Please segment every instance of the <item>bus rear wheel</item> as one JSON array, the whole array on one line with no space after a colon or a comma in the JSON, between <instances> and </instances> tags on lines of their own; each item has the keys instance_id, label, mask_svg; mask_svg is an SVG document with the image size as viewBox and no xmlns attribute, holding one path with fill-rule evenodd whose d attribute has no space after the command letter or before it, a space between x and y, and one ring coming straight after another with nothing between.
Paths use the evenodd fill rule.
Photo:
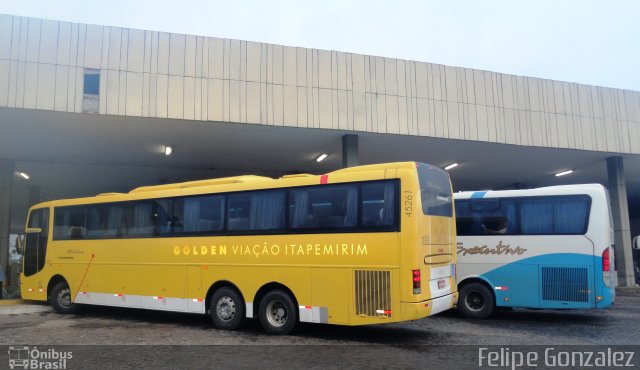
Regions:
<instances>
[{"instance_id":1,"label":"bus rear wheel","mask_svg":"<svg viewBox=\"0 0 640 370\"><path fill-rule=\"evenodd\" d=\"M73 303L70 289L67 283L63 281L56 284L53 289L49 293L49 302L56 312L60 314L74 314L79 312L80 308L78 304Z\"/></svg>"},{"instance_id":2,"label":"bus rear wheel","mask_svg":"<svg viewBox=\"0 0 640 370\"><path fill-rule=\"evenodd\" d=\"M222 287L214 292L210 302L210 314L215 327L222 330L235 330L239 328L243 322L245 309L243 301L240 295L235 289L227 287Z\"/></svg>"},{"instance_id":3,"label":"bus rear wheel","mask_svg":"<svg viewBox=\"0 0 640 370\"><path fill-rule=\"evenodd\" d=\"M259 311L259 317L262 327L268 334L277 335L286 335L292 332L296 325L298 320L298 310L291 296L285 292L280 290L274 290L265 295L260 302Z\"/></svg>"},{"instance_id":4,"label":"bus rear wheel","mask_svg":"<svg viewBox=\"0 0 640 370\"><path fill-rule=\"evenodd\" d=\"M460 295L457 307L460 312L467 318L480 319L484 319L490 316L494 313L496 305L492 292L483 284L479 283L470 283L463 286L460 290Z\"/></svg>"}]
</instances>

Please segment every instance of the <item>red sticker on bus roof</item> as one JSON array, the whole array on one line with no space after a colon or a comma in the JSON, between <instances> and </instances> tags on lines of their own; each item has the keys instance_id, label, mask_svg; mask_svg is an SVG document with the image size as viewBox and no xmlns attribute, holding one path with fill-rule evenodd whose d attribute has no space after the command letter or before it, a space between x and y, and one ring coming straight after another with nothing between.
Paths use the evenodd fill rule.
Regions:
<instances>
[{"instance_id":1,"label":"red sticker on bus roof","mask_svg":"<svg viewBox=\"0 0 640 370\"><path fill-rule=\"evenodd\" d=\"M328 175L321 175L320 180L320 184L327 184L328 182Z\"/></svg>"}]
</instances>

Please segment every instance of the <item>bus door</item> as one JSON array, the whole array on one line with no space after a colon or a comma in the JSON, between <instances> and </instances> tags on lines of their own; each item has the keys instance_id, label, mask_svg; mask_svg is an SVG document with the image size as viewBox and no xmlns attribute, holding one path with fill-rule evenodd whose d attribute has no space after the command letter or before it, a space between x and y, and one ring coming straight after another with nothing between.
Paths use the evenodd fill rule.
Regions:
<instances>
[{"instance_id":1,"label":"bus door","mask_svg":"<svg viewBox=\"0 0 640 370\"><path fill-rule=\"evenodd\" d=\"M47 247L49 226L49 208L44 208L31 211L26 232L26 239L23 263L23 268L24 276L28 277L37 273L44 267Z\"/></svg>"}]
</instances>

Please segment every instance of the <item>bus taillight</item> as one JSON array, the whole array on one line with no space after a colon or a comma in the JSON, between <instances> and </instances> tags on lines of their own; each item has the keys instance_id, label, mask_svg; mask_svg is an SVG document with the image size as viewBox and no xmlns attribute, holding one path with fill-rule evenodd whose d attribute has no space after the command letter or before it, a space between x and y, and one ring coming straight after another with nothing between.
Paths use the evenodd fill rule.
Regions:
<instances>
[{"instance_id":1,"label":"bus taillight","mask_svg":"<svg viewBox=\"0 0 640 370\"><path fill-rule=\"evenodd\" d=\"M611 268L611 257L612 250L611 252L611 247L606 247L602 254L602 275L604 284L608 287L612 287L613 283Z\"/></svg>"},{"instance_id":2,"label":"bus taillight","mask_svg":"<svg viewBox=\"0 0 640 370\"><path fill-rule=\"evenodd\" d=\"M603 251L602 256L602 271L605 272L609 272L610 270L610 254L609 247L608 247Z\"/></svg>"},{"instance_id":3,"label":"bus taillight","mask_svg":"<svg viewBox=\"0 0 640 370\"><path fill-rule=\"evenodd\" d=\"M413 288L413 294L420 294L421 292L421 277L420 270L418 269L416 270L412 270Z\"/></svg>"}]
</instances>

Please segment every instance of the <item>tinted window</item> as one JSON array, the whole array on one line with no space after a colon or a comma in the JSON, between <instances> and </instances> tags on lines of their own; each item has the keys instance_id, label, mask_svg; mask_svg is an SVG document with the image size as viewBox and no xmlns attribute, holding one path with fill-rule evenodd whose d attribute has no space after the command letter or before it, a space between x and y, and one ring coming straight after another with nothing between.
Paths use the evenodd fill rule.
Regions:
<instances>
[{"instance_id":1,"label":"tinted window","mask_svg":"<svg viewBox=\"0 0 640 370\"><path fill-rule=\"evenodd\" d=\"M232 231L253 230L276 230L285 228L285 191L277 190L272 191L261 191L232 194L228 196L228 205L227 228Z\"/></svg>"},{"instance_id":2,"label":"tinted window","mask_svg":"<svg viewBox=\"0 0 640 370\"><path fill-rule=\"evenodd\" d=\"M522 199L520 202L520 225L522 234L582 234L586 232L590 202L587 197L557 197L553 198L533 199Z\"/></svg>"},{"instance_id":3,"label":"tinted window","mask_svg":"<svg viewBox=\"0 0 640 370\"><path fill-rule=\"evenodd\" d=\"M423 214L427 215L451 217L453 213L452 210L452 201L450 181L447 173L439 168L427 164L419 163L417 166L421 195L421 199Z\"/></svg>"},{"instance_id":4,"label":"tinted window","mask_svg":"<svg viewBox=\"0 0 640 370\"><path fill-rule=\"evenodd\" d=\"M66 207L57 207L55 211L55 231L54 236L55 240L76 239L128 238L191 235L234 235L260 232L267 230L286 233L287 228L319 232L332 232L347 231L348 227L356 231L398 231L398 179L350 184L317 186L287 189L251 191L236 193L167 198Z\"/></svg>"},{"instance_id":5,"label":"tinted window","mask_svg":"<svg viewBox=\"0 0 640 370\"><path fill-rule=\"evenodd\" d=\"M396 211L395 202L395 187L393 182L379 182L377 183L370 183L362 185L361 189L362 193L361 197L362 201L362 226L391 226L395 224L395 215Z\"/></svg>"},{"instance_id":6,"label":"tinted window","mask_svg":"<svg viewBox=\"0 0 640 370\"><path fill-rule=\"evenodd\" d=\"M127 212L127 227L125 232L126 236L139 237L158 235L167 235L171 233L173 224L175 217L173 214L173 200L166 198L153 200L141 201L128 203Z\"/></svg>"},{"instance_id":7,"label":"tinted window","mask_svg":"<svg viewBox=\"0 0 640 370\"><path fill-rule=\"evenodd\" d=\"M315 229L324 228L329 229L338 228L353 227L357 225L357 185L330 185L328 186L303 188L291 190L290 201L290 227L296 229Z\"/></svg>"},{"instance_id":8,"label":"tinted window","mask_svg":"<svg viewBox=\"0 0 640 370\"><path fill-rule=\"evenodd\" d=\"M83 239L86 235L86 214L87 208L84 206L74 206L70 207L58 207L54 209L54 239Z\"/></svg>"},{"instance_id":9,"label":"tinted window","mask_svg":"<svg viewBox=\"0 0 640 370\"><path fill-rule=\"evenodd\" d=\"M554 218L553 215L553 203L544 199L529 199L520 201L520 220L521 232L524 234L553 234L553 228Z\"/></svg>"},{"instance_id":10,"label":"tinted window","mask_svg":"<svg viewBox=\"0 0 640 370\"><path fill-rule=\"evenodd\" d=\"M32 211L28 222L28 227L36 228L40 228L42 232L36 233L28 233L26 236L26 243L24 257L24 273L26 277L34 274L39 271L44 267L46 255L49 226L49 209L45 208Z\"/></svg>"},{"instance_id":11,"label":"tinted window","mask_svg":"<svg viewBox=\"0 0 640 370\"><path fill-rule=\"evenodd\" d=\"M209 233L223 230L224 222L224 196L217 196L208 195L204 196L199 196L174 199L174 209L173 232L178 234L183 233Z\"/></svg>"},{"instance_id":12,"label":"tinted window","mask_svg":"<svg viewBox=\"0 0 640 370\"><path fill-rule=\"evenodd\" d=\"M154 234L155 226L155 222L153 202L151 201L141 201L139 202L134 202L129 204L127 208L127 226L124 234L127 236L151 236Z\"/></svg>"},{"instance_id":13,"label":"tinted window","mask_svg":"<svg viewBox=\"0 0 640 370\"><path fill-rule=\"evenodd\" d=\"M588 222L590 203L590 197L579 196L554 196L492 199L477 199L459 200L455 201L456 211L457 231L458 235L496 235L500 234L521 235L585 234Z\"/></svg>"},{"instance_id":14,"label":"tinted window","mask_svg":"<svg viewBox=\"0 0 640 370\"><path fill-rule=\"evenodd\" d=\"M87 224L87 238L113 237L118 237L121 235L124 225L124 207L120 204L110 204L106 205L94 205L88 207Z\"/></svg>"},{"instance_id":15,"label":"tinted window","mask_svg":"<svg viewBox=\"0 0 640 370\"><path fill-rule=\"evenodd\" d=\"M455 201L456 209L456 218L458 235L486 235L517 234L516 213L516 202L511 199L470 199L470 200Z\"/></svg>"},{"instance_id":16,"label":"tinted window","mask_svg":"<svg viewBox=\"0 0 640 370\"><path fill-rule=\"evenodd\" d=\"M153 200L153 210L152 219L154 222L154 233L159 234L166 235L171 233L172 231L173 224L176 218L173 212L173 199L163 198L165 199L159 199Z\"/></svg>"}]
</instances>

